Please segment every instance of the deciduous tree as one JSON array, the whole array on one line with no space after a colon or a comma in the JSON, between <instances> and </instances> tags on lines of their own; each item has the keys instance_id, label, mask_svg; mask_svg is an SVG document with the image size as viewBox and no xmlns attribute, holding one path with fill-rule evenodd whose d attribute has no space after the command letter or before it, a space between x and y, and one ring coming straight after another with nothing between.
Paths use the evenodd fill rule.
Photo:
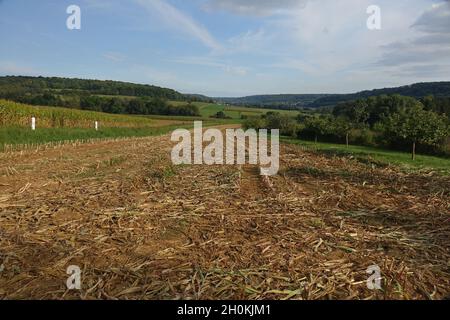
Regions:
<instances>
[{"instance_id":1,"label":"deciduous tree","mask_svg":"<svg viewBox=\"0 0 450 320\"><path fill-rule=\"evenodd\" d=\"M417 143L428 145L436 145L443 139L449 135L449 131L448 122L446 118L433 112L424 110L423 107L415 105L416 106L407 107L402 109L398 112L393 114L386 118L384 123L386 134L391 135L396 138L400 138L410 143L412 147L412 159L415 160L416 156L416 147Z\"/></svg>"}]
</instances>

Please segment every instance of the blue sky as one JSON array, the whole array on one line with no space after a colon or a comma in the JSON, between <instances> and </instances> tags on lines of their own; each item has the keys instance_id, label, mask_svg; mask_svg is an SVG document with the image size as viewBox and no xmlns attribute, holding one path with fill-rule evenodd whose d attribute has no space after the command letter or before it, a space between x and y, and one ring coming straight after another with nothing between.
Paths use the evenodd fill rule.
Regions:
<instances>
[{"instance_id":1,"label":"blue sky","mask_svg":"<svg viewBox=\"0 0 450 320\"><path fill-rule=\"evenodd\" d=\"M119 80L170 87L185 93L198 93L214 96L235 96L276 93L343 93L375 88L402 85L423 81L450 81L450 2L440 0L254 0L39 0L0 0L0 75L37 75ZM368 5L377 4L381 9L381 30L369 30L366 26ZM67 7L74 4L81 8L81 30L67 30Z\"/></svg>"}]
</instances>

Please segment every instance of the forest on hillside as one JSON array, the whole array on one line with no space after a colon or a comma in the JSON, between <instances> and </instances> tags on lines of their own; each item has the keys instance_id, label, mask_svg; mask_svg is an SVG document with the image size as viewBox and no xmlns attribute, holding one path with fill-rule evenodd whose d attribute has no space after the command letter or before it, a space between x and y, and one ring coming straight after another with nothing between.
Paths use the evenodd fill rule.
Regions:
<instances>
[{"instance_id":1,"label":"forest on hillside","mask_svg":"<svg viewBox=\"0 0 450 320\"><path fill-rule=\"evenodd\" d=\"M22 103L39 106L46 106L63 107L116 114L167 115L198 116L199 112L197 107L188 103L175 107L168 104L167 100L190 101L195 101L195 96L187 99L184 95L174 90L155 86L113 81L89 80L79 79L34 77L9 76L0 78L0 98Z\"/></svg>"},{"instance_id":2,"label":"forest on hillside","mask_svg":"<svg viewBox=\"0 0 450 320\"><path fill-rule=\"evenodd\" d=\"M421 99L427 96L432 96L438 98L450 98L450 82L430 82L426 83L419 83L400 87L368 90L350 94L294 94L272 95L260 95L237 98L216 98L216 101L226 103L243 106L249 106L273 109L302 109L307 108L314 109L328 107L333 107L341 103L355 100L368 98L373 96L390 95L396 94Z\"/></svg>"},{"instance_id":3,"label":"forest on hillside","mask_svg":"<svg viewBox=\"0 0 450 320\"><path fill-rule=\"evenodd\" d=\"M57 96L61 96L72 95L77 96L90 95L104 95L123 96L161 98L175 100L184 100L185 96L174 90L150 85L138 84L116 81L104 80L73 79L69 78L46 77L5 76L7 77L0 77L0 94L2 98L7 98L8 94L10 98L18 98L21 96L28 96L31 100L34 96L48 93Z\"/></svg>"}]
</instances>

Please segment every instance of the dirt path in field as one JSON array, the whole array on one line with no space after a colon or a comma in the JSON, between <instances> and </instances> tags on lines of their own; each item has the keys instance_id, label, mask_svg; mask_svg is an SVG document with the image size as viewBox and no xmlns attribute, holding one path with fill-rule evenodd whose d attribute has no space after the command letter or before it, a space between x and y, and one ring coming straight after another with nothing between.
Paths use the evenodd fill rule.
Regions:
<instances>
[{"instance_id":1,"label":"dirt path in field","mask_svg":"<svg viewBox=\"0 0 450 320\"><path fill-rule=\"evenodd\" d=\"M260 177L258 166L172 166L170 159L171 144L169 136L61 147L35 153L30 152L0 157L0 298L135 299L215 298L230 299L311 299L362 298L439 299L448 296L450 291L450 276L448 267L450 242L450 179L432 174L406 174L393 167L379 167L348 158L326 156L291 146L283 146L279 174L266 181ZM70 291L66 289L67 269L72 264L82 269L82 290ZM377 264L381 270L383 290L368 290L366 268Z\"/></svg>"},{"instance_id":2,"label":"dirt path in field","mask_svg":"<svg viewBox=\"0 0 450 320\"><path fill-rule=\"evenodd\" d=\"M245 165L240 168L241 173L240 182L240 189L242 196L251 199L256 199L264 197L264 193L263 190L265 189L261 181L260 171L258 166L254 165Z\"/></svg>"}]
</instances>

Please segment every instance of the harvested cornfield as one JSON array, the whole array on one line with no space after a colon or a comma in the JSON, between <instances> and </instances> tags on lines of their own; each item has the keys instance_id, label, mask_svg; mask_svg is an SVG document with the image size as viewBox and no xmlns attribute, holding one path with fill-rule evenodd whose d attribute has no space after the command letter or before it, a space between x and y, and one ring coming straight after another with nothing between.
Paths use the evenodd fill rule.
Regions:
<instances>
[{"instance_id":1,"label":"harvested cornfield","mask_svg":"<svg viewBox=\"0 0 450 320\"><path fill-rule=\"evenodd\" d=\"M444 299L450 294L450 178L430 172L405 173L394 167L359 162L349 157L333 157L287 145L282 147L281 166L278 176L262 180L255 166L172 166L170 160L171 143L168 136L66 146L34 152L0 154L0 298L69 299ZM82 272L81 290L67 290L67 268L72 265L79 266ZM367 285L367 267L378 265L381 272L381 290L370 290Z\"/></svg>"}]
</instances>

